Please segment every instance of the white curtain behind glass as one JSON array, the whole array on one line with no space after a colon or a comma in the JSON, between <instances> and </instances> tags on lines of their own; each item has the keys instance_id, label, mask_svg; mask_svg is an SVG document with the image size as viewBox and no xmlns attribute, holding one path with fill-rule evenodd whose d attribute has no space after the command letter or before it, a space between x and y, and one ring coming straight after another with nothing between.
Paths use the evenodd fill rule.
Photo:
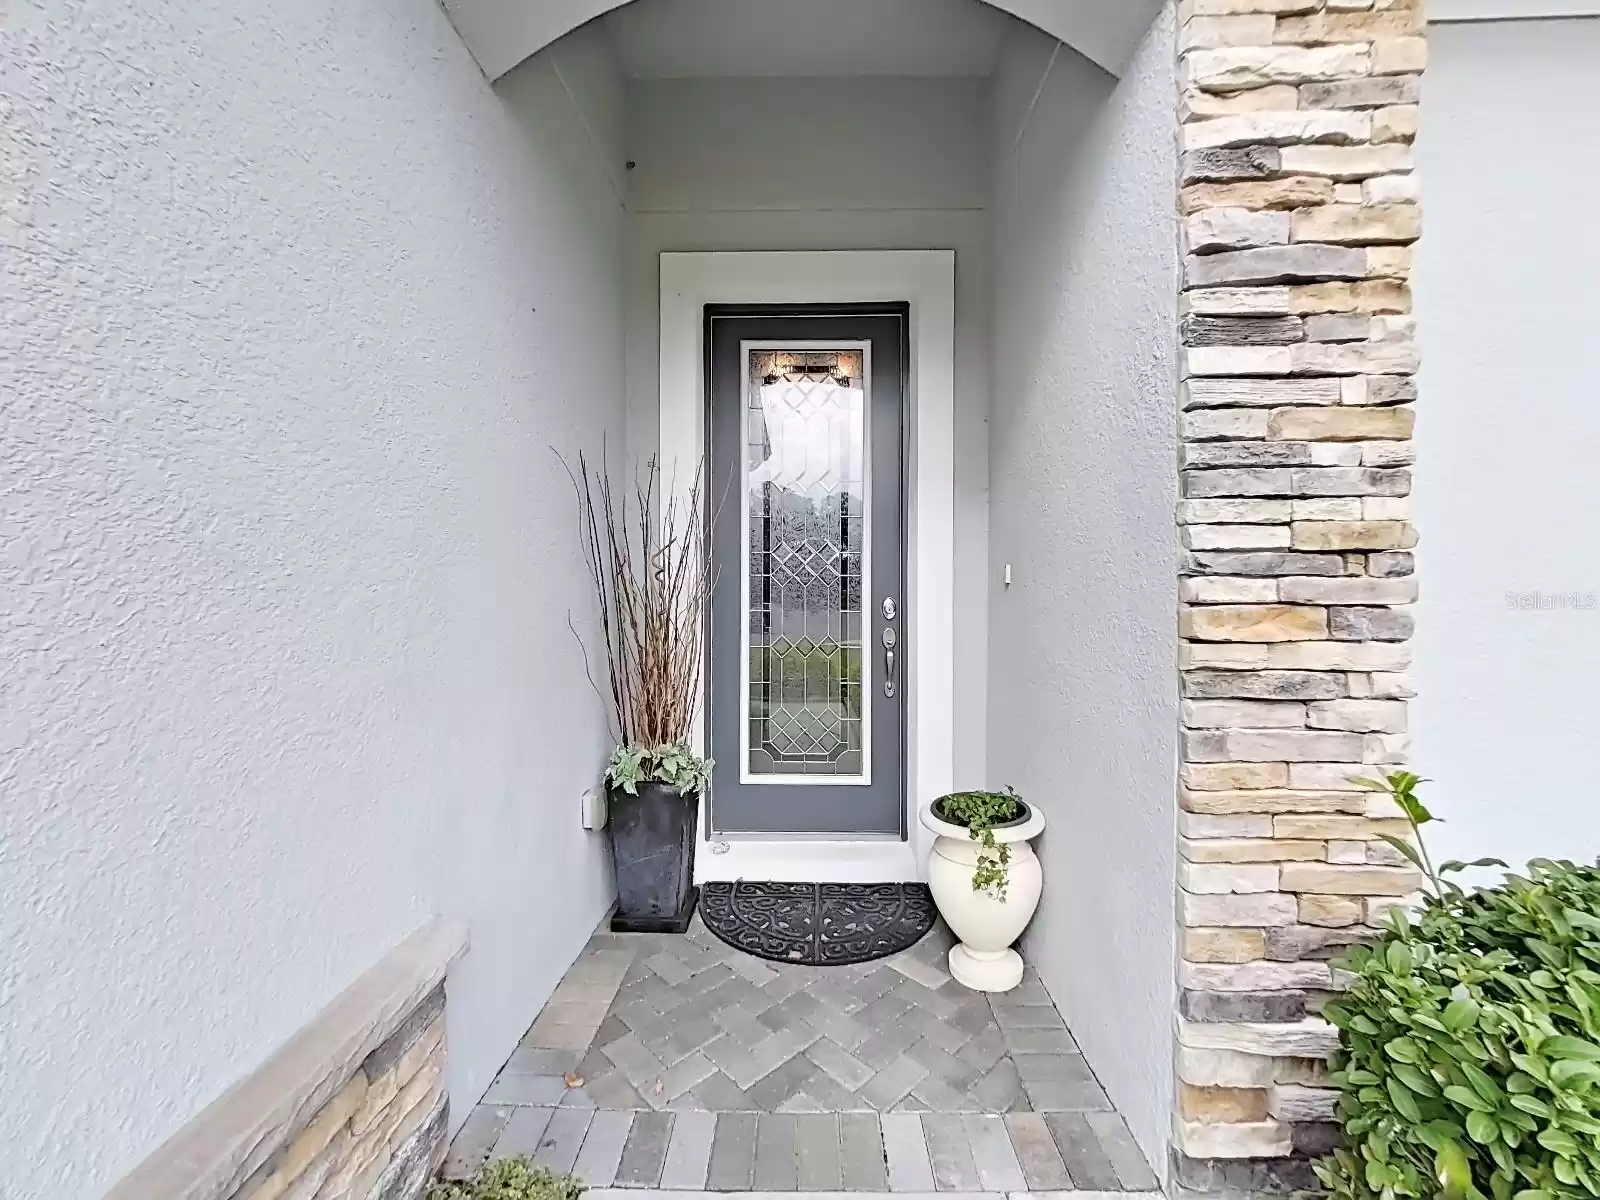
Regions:
<instances>
[{"instance_id":1,"label":"white curtain behind glass","mask_svg":"<svg viewBox=\"0 0 1600 1200\"><path fill-rule=\"evenodd\" d=\"M864 390L840 386L831 380L813 381L803 379L760 386L759 394L770 449L766 460L751 470L747 481L753 493L766 483L791 494L804 496L817 503L846 491L857 500L862 496L864 433Z\"/></svg>"}]
</instances>

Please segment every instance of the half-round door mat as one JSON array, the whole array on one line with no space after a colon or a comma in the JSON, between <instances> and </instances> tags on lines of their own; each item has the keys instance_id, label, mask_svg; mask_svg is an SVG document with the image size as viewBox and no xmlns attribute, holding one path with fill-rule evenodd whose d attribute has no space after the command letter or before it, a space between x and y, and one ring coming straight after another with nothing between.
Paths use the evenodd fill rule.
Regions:
<instances>
[{"instance_id":1,"label":"half-round door mat","mask_svg":"<svg viewBox=\"0 0 1600 1200\"><path fill-rule=\"evenodd\" d=\"M764 959L807 965L845 965L871 961L912 947L934 926L937 913L929 889L922 883L849 884L741 881L702 884L699 908L706 927L725 943Z\"/></svg>"}]
</instances>

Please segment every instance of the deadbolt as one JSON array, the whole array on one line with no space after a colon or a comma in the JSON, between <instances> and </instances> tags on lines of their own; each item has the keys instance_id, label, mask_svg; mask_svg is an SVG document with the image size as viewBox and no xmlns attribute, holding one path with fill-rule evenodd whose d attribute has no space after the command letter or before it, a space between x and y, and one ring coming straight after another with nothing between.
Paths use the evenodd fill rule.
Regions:
<instances>
[{"instance_id":1,"label":"deadbolt","mask_svg":"<svg viewBox=\"0 0 1600 1200\"><path fill-rule=\"evenodd\" d=\"M895 620L898 611L896 603L892 596L886 596L882 602L882 611L883 615L886 620Z\"/></svg>"}]
</instances>

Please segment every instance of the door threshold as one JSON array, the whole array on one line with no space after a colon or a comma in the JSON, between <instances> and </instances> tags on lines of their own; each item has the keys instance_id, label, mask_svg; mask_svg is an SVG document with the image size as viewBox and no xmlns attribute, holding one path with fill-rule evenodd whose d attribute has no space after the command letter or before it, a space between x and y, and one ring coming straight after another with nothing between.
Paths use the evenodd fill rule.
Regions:
<instances>
[{"instance_id":1,"label":"door threshold","mask_svg":"<svg viewBox=\"0 0 1600 1200\"><path fill-rule=\"evenodd\" d=\"M833 882L854 883L909 882L922 880L923 872L912 842L898 839L824 839L750 838L702 841L695 852L695 883L722 882L742 879L793 882Z\"/></svg>"},{"instance_id":2,"label":"door threshold","mask_svg":"<svg viewBox=\"0 0 1600 1200\"><path fill-rule=\"evenodd\" d=\"M907 839L897 833L854 832L848 833L823 832L709 832L704 840L709 843L801 843L858 844L899 844Z\"/></svg>"}]
</instances>

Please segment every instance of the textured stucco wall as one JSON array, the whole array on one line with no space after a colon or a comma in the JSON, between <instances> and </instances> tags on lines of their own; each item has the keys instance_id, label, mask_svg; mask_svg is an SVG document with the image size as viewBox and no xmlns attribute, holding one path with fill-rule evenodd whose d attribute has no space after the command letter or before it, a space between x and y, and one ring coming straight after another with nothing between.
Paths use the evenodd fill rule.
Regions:
<instances>
[{"instance_id":1,"label":"textured stucco wall","mask_svg":"<svg viewBox=\"0 0 1600 1200\"><path fill-rule=\"evenodd\" d=\"M987 622L987 419L990 325L990 240L982 79L933 78L636 80L629 88L630 187L626 263L629 452L637 456L652 452L659 437L659 256L663 251L952 249L956 252L955 411L956 629L982 630ZM958 786L978 786L985 776L986 645L981 637L964 637L955 648L955 776Z\"/></svg>"},{"instance_id":2,"label":"textured stucco wall","mask_svg":"<svg viewBox=\"0 0 1600 1200\"><path fill-rule=\"evenodd\" d=\"M1600 110L1592 103L1600 46L1600 19L1433 25L1418 159L1426 196L1424 234L1417 248L1417 308L1424 351L1421 387L1430 404L1419 425L1425 465L1417 486L1420 594L1415 645L1414 769L1431 779L1428 802L1445 822L1429 833L1435 857L1470 859L1492 854L1519 866L1536 854L1592 861L1600 852L1600 808L1587 797L1584 784L1600 773L1600 694L1600 544L1587 529L1600 429L1596 414L1593 314L1600 305L1600 245L1589 233L1600 170ZM1507 144L1538 167L1535 185L1518 173L1484 168Z\"/></svg>"},{"instance_id":3,"label":"textured stucco wall","mask_svg":"<svg viewBox=\"0 0 1600 1200\"><path fill-rule=\"evenodd\" d=\"M1176 479L1174 144L1171 10L1155 23L1120 83L1064 47L1038 86L1053 47L1025 37L1008 46L995 89L996 190L995 387L991 427L990 778L1012 785L1044 809L1051 824L1039 844L1045 875L1044 901L1024 944L1092 1064L1152 1162L1164 1163L1172 1110L1176 545L1173 525ZM1013 568L1012 586L999 583L1006 563Z\"/></svg>"},{"instance_id":4,"label":"textured stucco wall","mask_svg":"<svg viewBox=\"0 0 1600 1200\"><path fill-rule=\"evenodd\" d=\"M568 607L586 612L569 491L549 448L591 446L620 425L620 206L548 62L531 62L493 92L429 0L293 0L245 7L210 0L58 0L9 15L0 183L4 316L0 328L0 916L0 1190L8 1200L88 1200L274 1047L433 911L469 919L475 944L451 987L451 1085L463 1116L605 906L602 842L577 829L577 793L593 781L605 734L565 623Z\"/></svg>"}]
</instances>

